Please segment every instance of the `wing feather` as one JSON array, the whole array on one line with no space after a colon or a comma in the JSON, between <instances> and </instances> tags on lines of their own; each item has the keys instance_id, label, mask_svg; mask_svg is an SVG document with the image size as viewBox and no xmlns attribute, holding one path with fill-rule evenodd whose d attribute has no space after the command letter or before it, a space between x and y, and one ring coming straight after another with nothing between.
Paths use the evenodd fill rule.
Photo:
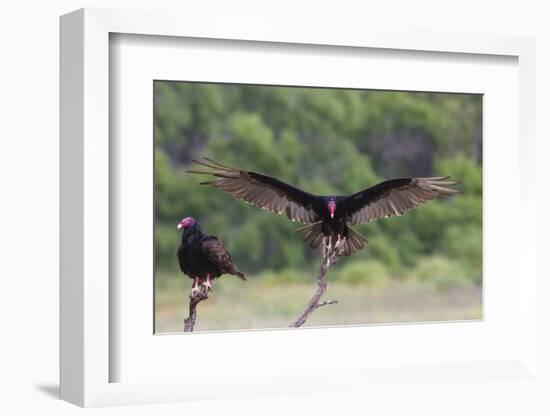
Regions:
<instances>
[{"instance_id":1,"label":"wing feather","mask_svg":"<svg viewBox=\"0 0 550 416\"><path fill-rule=\"evenodd\" d=\"M447 177L429 177L427 178L403 178L386 181L348 197L347 204L349 223L353 225L364 223L394 215L400 215L427 201L437 198L453 195L461 192L448 186L457 185L459 181L449 181Z\"/></svg>"},{"instance_id":2,"label":"wing feather","mask_svg":"<svg viewBox=\"0 0 550 416\"><path fill-rule=\"evenodd\" d=\"M227 273L235 275L246 281L245 275L238 271L229 253L226 249L222 241L215 237L209 237L202 242L201 247L202 253L207 256L211 263L217 267L221 274Z\"/></svg>"},{"instance_id":3,"label":"wing feather","mask_svg":"<svg viewBox=\"0 0 550 416\"><path fill-rule=\"evenodd\" d=\"M226 249L222 241L216 238L208 238L203 242L201 246L201 250L208 258L212 263L222 271L227 272L227 266L231 263L231 259L229 254Z\"/></svg>"},{"instance_id":4,"label":"wing feather","mask_svg":"<svg viewBox=\"0 0 550 416\"><path fill-rule=\"evenodd\" d=\"M200 183L203 185L209 185L220 189L234 196L258 207L280 214L285 214L290 220L310 224L315 222L319 219L313 208L315 196L275 178L256 172L236 169L209 159L205 158L207 162L201 161L193 161L209 170L188 170L188 173L213 175L216 179Z\"/></svg>"}]
</instances>

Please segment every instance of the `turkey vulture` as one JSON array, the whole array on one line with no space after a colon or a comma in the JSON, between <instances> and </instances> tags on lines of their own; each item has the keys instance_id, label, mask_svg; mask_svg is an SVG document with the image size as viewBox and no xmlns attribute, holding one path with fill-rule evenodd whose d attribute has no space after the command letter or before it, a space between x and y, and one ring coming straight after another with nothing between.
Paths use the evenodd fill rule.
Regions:
<instances>
[{"instance_id":1,"label":"turkey vulture","mask_svg":"<svg viewBox=\"0 0 550 416\"><path fill-rule=\"evenodd\" d=\"M177 225L178 230L184 228L177 254L181 271L195 281L191 293L193 295L200 291L199 284L205 288L206 294L211 289L213 280L224 274L231 274L236 276L243 280L246 280L245 274L238 271L222 241L214 236L208 236L203 234L196 220L192 217L185 217Z\"/></svg>"},{"instance_id":2,"label":"turkey vulture","mask_svg":"<svg viewBox=\"0 0 550 416\"><path fill-rule=\"evenodd\" d=\"M302 233L305 241L314 249L323 242L325 256L334 247L338 247L338 254L347 256L364 247L368 240L350 227L394 215L400 215L429 200L458 193L460 191L447 187L460 182L448 181L449 177L401 178L388 180L350 195L342 196L319 196L311 194L275 178L261 173L236 169L206 158L206 162L192 161L210 170L188 170L189 173L213 175L216 179L199 183L203 185L211 185L260 208L286 215L290 220L308 224L296 230Z\"/></svg>"}]
</instances>

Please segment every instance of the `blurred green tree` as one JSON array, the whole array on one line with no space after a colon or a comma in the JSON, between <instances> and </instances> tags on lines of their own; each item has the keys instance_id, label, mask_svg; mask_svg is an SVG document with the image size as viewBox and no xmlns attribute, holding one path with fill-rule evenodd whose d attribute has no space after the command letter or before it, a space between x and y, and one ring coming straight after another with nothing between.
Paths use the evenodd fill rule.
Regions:
<instances>
[{"instance_id":1,"label":"blurred green tree","mask_svg":"<svg viewBox=\"0 0 550 416\"><path fill-rule=\"evenodd\" d=\"M262 272L295 277L293 270L312 270L319 255L307 247L295 231L298 225L290 223L286 218L259 210L220 192L198 186L200 179L184 173L193 158L208 156L227 164L271 174L311 192L322 194L342 194L354 192L386 179L403 176L449 175L462 181L464 194L451 199L432 201L401 217L394 217L358 227L370 242L366 249L354 255L347 271L341 270L342 278L350 282L357 282L359 266L368 264L369 276L382 270L393 277L412 275L438 279L443 286L455 281L440 276L452 272L455 280L480 283L482 267L482 210L481 111L482 99L480 95L262 86L155 81L154 89L156 268L167 271L177 269L176 248L179 235L174 225L184 216L192 215L201 222L206 232L219 235L225 242L240 267L250 273Z\"/></svg>"}]
</instances>

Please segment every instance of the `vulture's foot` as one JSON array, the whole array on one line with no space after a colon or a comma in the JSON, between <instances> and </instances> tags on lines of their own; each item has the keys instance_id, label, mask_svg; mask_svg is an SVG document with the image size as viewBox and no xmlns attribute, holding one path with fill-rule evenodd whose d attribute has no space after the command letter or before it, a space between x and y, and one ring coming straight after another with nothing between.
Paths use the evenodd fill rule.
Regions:
<instances>
[{"instance_id":1,"label":"vulture's foot","mask_svg":"<svg viewBox=\"0 0 550 416\"><path fill-rule=\"evenodd\" d=\"M324 246L325 250L324 256L325 258L329 257L331 252L333 248L332 241L332 237L330 236L329 235L326 239Z\"/></svg>"},{"instance_id":2,"label":"vulture's foot","mask_svg":"<svg viewBox=\"0 0 550 416\"><path fill-rule=\"evenodd\" d=\"M195 297L201 290L201 289L199 286L199 278L197 275L194 280L194 284L191 290L191 297Z\"/></svg>"},{"instance_id":3,"label":"vulture's foot","mask_svg":"<svg viewBox=\"0 0 550 416\"><path fill-rule=\"evenodd\" d=\"M206 293L207 293L212 290L212 286L213 280L210 280L210 275L207 275L206 279L202 284L202 285L205 289Z\"/></svg>"},{"instance_id":4,"label":"vulture's foot","mask_svg":"<svg viewBox=\"0 0 550 416\"><path fill-rule=\"evenodd\" d=\"M343 251L345 245L346 239L345 237L341 237L341 235L339 234L335 245L334 248L338 255L340 255L344 252Z\"/></svg>"}]
</instances>

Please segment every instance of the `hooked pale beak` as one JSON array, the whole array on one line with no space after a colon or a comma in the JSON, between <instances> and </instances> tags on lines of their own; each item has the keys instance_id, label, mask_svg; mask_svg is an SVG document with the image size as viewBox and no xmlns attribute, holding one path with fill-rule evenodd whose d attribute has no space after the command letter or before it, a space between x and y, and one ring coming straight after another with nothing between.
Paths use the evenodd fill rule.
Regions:
<instances>
[{"instance_id":1,"label":"hooked pale beak","mask_svg":"<svg viewBox=\"0 0 550 416\"><path fill-rule=\"evenodd\" d=\"M332 211L331 210L330 215L330 216L332 220L334 216L334 212Z\"/></svg>"},{"instance_id":2,"label":"hooked pale beak","mask_svg":"<svg viewBox=\"0 0 550 416\"><path fill-rule=\"evenodd\" d=\"M183 224L180 222L181 223L178 223L177 228L179 231L182 227L183 229Z\"/></svg>"}]
</instances>

